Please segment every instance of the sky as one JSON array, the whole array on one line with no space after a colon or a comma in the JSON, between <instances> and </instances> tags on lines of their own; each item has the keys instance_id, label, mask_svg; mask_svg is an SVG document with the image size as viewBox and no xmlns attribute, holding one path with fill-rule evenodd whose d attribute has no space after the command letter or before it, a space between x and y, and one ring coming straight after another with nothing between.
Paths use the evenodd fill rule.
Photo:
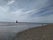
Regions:
<instances>
[{"instance_id":1,"label":"sky","mask_svg":"<svg viewBox=\"0 0 53 40\"><path fill-rule=\"evenodd\" d=\"M4 22L2 21L7 22L15 22L17 20L20 22L34 22L47 23L53 23L53 0L0 0L0 21Z\"/></svg>"}]
</instances>

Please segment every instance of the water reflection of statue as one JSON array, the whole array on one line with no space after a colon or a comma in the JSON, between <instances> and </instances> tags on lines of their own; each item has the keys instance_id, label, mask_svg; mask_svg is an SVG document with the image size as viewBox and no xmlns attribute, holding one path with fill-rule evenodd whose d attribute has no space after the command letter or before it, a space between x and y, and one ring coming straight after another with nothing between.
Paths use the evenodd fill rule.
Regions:
<instances>
[{"instance_id":1,"label":"water reflection of statue","mask_svg":"<svg viewBox=\"0 0 53 40\"><path fill-rule=\"evenodd\" d=\"M17 19L16 22L17 23L18 23Z\"/></svg>"}]
</instances>

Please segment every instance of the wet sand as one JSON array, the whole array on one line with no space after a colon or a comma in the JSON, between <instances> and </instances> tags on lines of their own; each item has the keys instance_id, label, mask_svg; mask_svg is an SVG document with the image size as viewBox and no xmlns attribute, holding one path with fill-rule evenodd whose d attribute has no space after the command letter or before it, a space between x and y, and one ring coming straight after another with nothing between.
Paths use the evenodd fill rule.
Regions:
<instances>
[{"instance_id":1,"label":"wet sand","mask_svg":"<svg viewBox=\"0 0 53 40\"><path fill-rule=\"evenodd\" d=\"M16 40L53 40L53 24L47 24L49 25L38 27L32 28L28 30L23 31L16 34Z\"/></svg>"},{"instance_id":2,"label":"wet sand","mask_svg":"<svg viewBox=\"0 0 53 40\"><path fill-rule=\"evenodd\" d=\"M15 40L16 38L16 33L22 32L22 31L30 29L38 26L42 26L42 24L30 23L21 22L17 23L13 22L0 22L0 40Z\"/></svg>"}]
</instances>

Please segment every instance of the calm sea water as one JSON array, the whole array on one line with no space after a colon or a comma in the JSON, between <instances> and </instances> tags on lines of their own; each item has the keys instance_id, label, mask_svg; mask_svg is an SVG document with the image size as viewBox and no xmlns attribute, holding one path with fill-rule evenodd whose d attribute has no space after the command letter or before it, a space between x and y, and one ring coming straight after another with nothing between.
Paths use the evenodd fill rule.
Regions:
<instances>
[{"instance_id":1,"label":"calm sea water","mask_svg":"<svg viewBox=\"0 0 53 40\"><path fill-rule=\"evenodd\" d=\"M42 24L30 23L20 23L8 22L4 22L2 23L1 21L0 26L0 40L13 40L14 37L15 39L16 33L17 33L28 29L40 26L42 26Z\"/></svg>"}]
</instances>

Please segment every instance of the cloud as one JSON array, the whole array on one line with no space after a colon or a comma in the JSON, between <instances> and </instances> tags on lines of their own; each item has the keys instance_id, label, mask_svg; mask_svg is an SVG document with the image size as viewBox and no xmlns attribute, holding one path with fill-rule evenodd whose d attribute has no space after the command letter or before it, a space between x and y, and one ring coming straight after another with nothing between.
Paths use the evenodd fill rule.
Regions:
<instances>
[{"instance_id":1,"label":"cloud","mask_svg":"<svg viewBox=\"0 0 53 40\"><path fill-rule=\"evenodd\" d=\"M10 0L12 1L8 1L7 5L10 5L14 3L16 1L14 0Z\"/></svg>"},{"instance_id":2,"label":"cloud","mask_svg":"<svg viewBox=\"0 0 53 40\"><path fill-rule=\"evenodd\" d=\"M53 10L53 8L50 7L52 6L53 7L52 5L49 5L52 3L48 0L30 0L32 1L26 0L8 0L8 3L6 0L7 5L1 6L0 4L0 17L3 17L1 18L0 18L1 20L12 21L18 20L19 21L23 21L24 23L24 21L28 22L26 21L31 22L44 22L48 20L48 22L51 18L51 15L53 15L52 13L53 13L52 9ZM3 0L2 2L4 2ZM52 20L53 20L53 19L52 18Z\"/></svg>"},{"instance_id":3,"label":"cloud","mask_svg":"<svg viewBox=\"0 0 53 40\"><path fill-rule=\"evenodd\" d=\"M9 15L8 17L9 13L8 15L9 8L8 7L4 7L0 6L0 21L3 21L8 20L8 19Z\"/></svg>"},{"instance_id":4,"label":"cloud","mask_svg":"<svg viewBox=\"0 0 53 40\"><path fill-rule=\"evenodd\" d=\"M11 20L15 20L22 21L26 20L29 16L30 18L30 13L34 11L35 11L35 9L31 10L28 10L28 11L25 9L18 9L18 10L11 12L10 11L9 17Z\"/></svg>"}]
</instances>

